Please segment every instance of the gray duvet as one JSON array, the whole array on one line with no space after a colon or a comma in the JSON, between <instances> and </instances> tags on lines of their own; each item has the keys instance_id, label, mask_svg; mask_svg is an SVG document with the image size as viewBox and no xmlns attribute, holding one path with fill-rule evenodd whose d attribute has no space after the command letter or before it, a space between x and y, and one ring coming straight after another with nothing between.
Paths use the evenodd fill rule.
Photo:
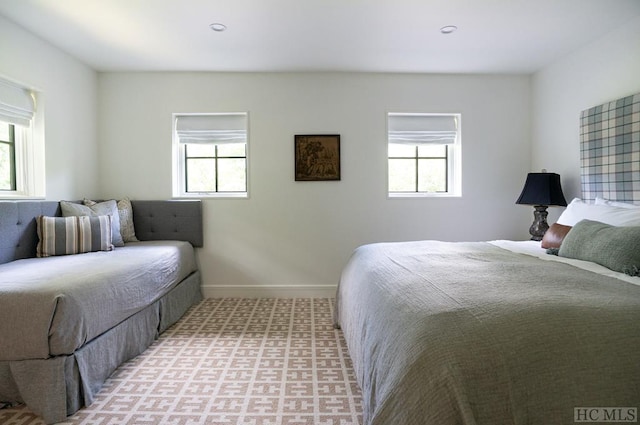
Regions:
<instances>
[{"instance_id":1,"label":"gray duvet","mask_svg":"<svg viewBox=\"0 0 640 425\"><path fill-rule=\"evenodd\" d=\"M102 252L56 257L23 259L0 265L0 360L46 359L53 356L70 354L88 342L151 304L160 298L196 269L193 247L188 242L168 241L131 243L110 252Z\"/></svg>"},{"instance_id":2,"label":"gray duvet","mask_svg":"<svg viewBox=\"0 0 640 425\"><path fill-rule=\"evenodd\" d=\"M514 424L574 424L574 407L640 407L640 287L568 265L514 253L486 243L453 243L422 241L365 245L356 250L343 272L337 293L335 319L343 331L362 391L365 424L501 425Z\"/></svg>"}]
</instances>

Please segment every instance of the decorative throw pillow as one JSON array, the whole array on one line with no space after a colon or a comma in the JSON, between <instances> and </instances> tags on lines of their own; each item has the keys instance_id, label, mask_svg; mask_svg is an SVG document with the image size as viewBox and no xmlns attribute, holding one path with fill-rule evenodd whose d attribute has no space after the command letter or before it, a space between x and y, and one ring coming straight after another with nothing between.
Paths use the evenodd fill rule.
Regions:
<instances>
[{"instance_id":1,"label":"decorative throw pillow","mask_svg":"<svg viewBox=\"0 0 640 425\"><path fill-rule=\"evenodd\" d=\"M61 201L60 202L63 217L74 216L91 216L108 215L112 216L112 238L113 244L117 247L124 246L124 242L120 233L120 222L116 202L113 200L109 201L101 202L91 206L87 206L73 202Z\"/></svg>"},{"instance_id":2,"label":"decorative throw pillow","mask_svg":"<svg viewBox=\"0 0 640 425\"><path fill-rule=\"evenodd\" d=\"M136 242L140 241L136 238L133 217L133 209L129 198L125 198L117 201L117 207L120 223L120 233L124 242ZM82 202L87 206L92 206L97 204L98 202L86 199Z\"/></svg>"},{"instance_id":3,"label":"decorative throw pillow","mask_svg":"<svg viewBox=\"0 0 640 425\"><path fill-rule=\"evenodd\" d=\"M559 250L559 256L595 262L612 270L623 273L631 274L640 267L640 226L615 227L604 223L588 220L581 220L567 234L562 243Z\"/></svg>"},{"instance_id":4,"label":"decorative throw pillow","mask_svg":"<svg viewBox=\"0 0 640 425\"><path fill-rule=\"evenodd\" d=\"M541 247L545 249L555 248L559 248L564 238L571 228L571 226L568 226L557 223L551 224L551 226L544 235L544 236L541 242Z\"/></svg>"},{"instance_id":5,"label":"decorative throw pillow","mask_svg":"<svg viewBox=\"0 0 640 425\"><path fill-rule=\"evenodd\" d=\"M37 232L39 240L37 247L37 257L44 257L75 254L99 251L110 251L114 248L112 242L112 216L79 216L57 217L40 216L36 217Z\"/></svg>"}]
</instances>

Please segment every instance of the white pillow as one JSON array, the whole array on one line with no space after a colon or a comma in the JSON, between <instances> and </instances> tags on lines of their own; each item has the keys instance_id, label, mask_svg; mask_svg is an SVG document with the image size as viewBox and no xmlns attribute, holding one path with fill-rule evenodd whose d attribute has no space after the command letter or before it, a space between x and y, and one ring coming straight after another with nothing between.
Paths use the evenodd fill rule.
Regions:
<instances>
[{"instance_id":1,"label":"white pillow","mask_svg":"<svg viewBox=\"0 0 640 425\"><path fill-rule=\"evenodd\" d=\"M631 209L636 208L640 208L640 205L636 205L631 203L615 201L607 200L603 198L597 197L596 197L595 201L595 205L605 205Z\"/></svg>"},{"instance_id":2,"label":"white pillow","mask_svg":"<svg viewBox=\"0 0 640 425\"><path fill-rule=\"evenodd\" d=\"M598 204L590 204L578 198L574 198L557 220L557 223L569 226L573 226L581 220L586 219L596 221L615 226L640 226L640 208L632 208Z\"/></svg>"}]
</instances>

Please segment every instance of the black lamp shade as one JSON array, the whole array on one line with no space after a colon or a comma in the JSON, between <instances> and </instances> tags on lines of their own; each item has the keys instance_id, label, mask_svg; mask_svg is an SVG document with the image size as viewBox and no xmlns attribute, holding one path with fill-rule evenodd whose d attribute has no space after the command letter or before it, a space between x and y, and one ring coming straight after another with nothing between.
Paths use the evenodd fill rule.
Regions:
<instances>
[{"instance_id":1,"label":"black lamp shade","mask_svg":"<svg viewBox=\"0 0 640 425\"><path fill-rule=\"evenodd\" d=\"M528 173L524 187L516 203L517 204L552 206L566 206L567 204L561 188L560 176L555 173Z\"/></svg>"}]
</instances>

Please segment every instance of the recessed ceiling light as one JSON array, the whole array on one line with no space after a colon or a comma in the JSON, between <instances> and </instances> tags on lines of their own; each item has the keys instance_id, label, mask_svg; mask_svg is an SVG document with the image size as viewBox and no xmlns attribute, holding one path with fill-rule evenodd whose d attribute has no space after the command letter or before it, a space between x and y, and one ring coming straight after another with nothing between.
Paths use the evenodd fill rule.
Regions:
<instances>
[{"instance_id":1,"label":"recessed ceiling light","mask_svg":"<svg viewBox=\"0 0 640 425\"><path fill-rule=\"evenodd\" d=\"M444 27L440 28L440 32L443 34L450 34L456 31L457 30L457 26L452 25L448 25L446 26L442 26Z\"/></svg>"},{"instance_id":2,"label":"recessed ceiling light","mask_svg":"<svg viewBox=\"0 0 640 425\"><path fill-rule=\"evenodd\" d=\"M212 30L218 32L222 32L226 30L227 29L226 25L225 25L221 23L213 23L208 26L212 29Z\"/></svg>"}]
</instances>

